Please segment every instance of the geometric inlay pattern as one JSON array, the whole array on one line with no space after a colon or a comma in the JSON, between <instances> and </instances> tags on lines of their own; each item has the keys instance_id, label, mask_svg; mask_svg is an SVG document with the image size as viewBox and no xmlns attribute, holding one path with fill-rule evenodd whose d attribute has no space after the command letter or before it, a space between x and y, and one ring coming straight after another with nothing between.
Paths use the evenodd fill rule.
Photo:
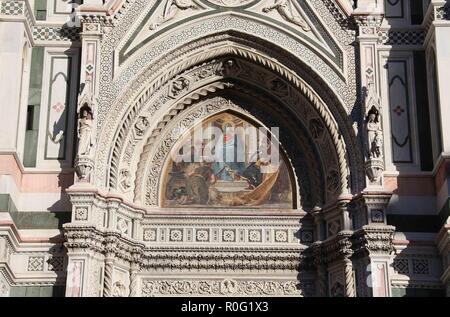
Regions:
<instances>
[{"instance_id":1,"label":"geometric inlay pattern","mask_svg":"<svg viewBox=\"0 0 450 317\"><path fill-rule=\"evenodd\" d=\"M22 15L24 12L24 2L7 1L1 3L0 12L0 14L9 15L13 16Z\"/></svg>"},{"instance_id":2,"label":"geometric inlay pattern","mask_svg":"<svg viewBox=\"0 0 450 317\"><path fill-rule=\"evenodd\" d=\"M178 280L146 280L143 281L142 296L146 297L159 296L203 295L204 296L233 296L252 295L275 296L279 295L290 296L298 296L302 293L297 287L297 281L257 280L243 281L227 279L225 280L196 280L192 281Z\"/></svg>"},{"instance_id":3,"label":"geometric inlay pattern","mask_svg":"<svg viewBox=\"0 0 450 317\"><path fill-rule=\"evenodd\" d=\"M58 256L53 256L47 260L48 266L48 270L50 271L59 272L63 271L63 269L64 257Z\"/></svg>"},{"instance_id":4,"label":"geometric inlay pattern","mask_svg":"<svg viewBox=\"0 0 450 317\"><path fill-rule=\"evenodd\" d=\"M399 31L380 31L378 34L379 37L378 42L379 44L390 45L423 45L425 37L425 32L422 30L415 30Z\"/></svg>"},{"instance_id":5,"label":"geometric inlay pattern","mask_svg":"<svg viewBox=\"0 0 450 317\"><path fill-rule=\"evenodd\" d=\"M155 243L199 243L203 242L216 243L260 243L278 244L282 243L287 244L297 244L300 242L308 243L313 241L312 232L304 230L301 241L298 236L298 229L283 229L283 230L271 228L263 229L239 228L240 229L230 228L154 228L145 228L144 226L142 239L146 242Z\"/></svg>"},{"instance_id":6,"label":"geometric inlay pattern","mask_svg":"<svg viewBox=\"0 0 450 317\"><path fill-rule=\"evenodd\" d=\"M394 270L399 274L409 274L409 270L408 259L395 259L393 263Z\"/></svg>"},{"instance_id":7,"label":"geometric inlay pattern","mask_svg":"<svg viewBox=\"0 0 450 317\"><path fill-rule=\"evenodd\" d=\"M425 275L429 274L429 263L427 259L413 259L413 274Z\"/></svg>"},{"instance_id":8,"label":"geometric inlay pattern","mask_svg":"<svg viewBox=\"0 0 450 317\"><path fill-rule=\"evenodd\" d=\"M44 269L44 257L29 257L28 264L28 271L43 271Z\"/></svg>"}]
</instances>

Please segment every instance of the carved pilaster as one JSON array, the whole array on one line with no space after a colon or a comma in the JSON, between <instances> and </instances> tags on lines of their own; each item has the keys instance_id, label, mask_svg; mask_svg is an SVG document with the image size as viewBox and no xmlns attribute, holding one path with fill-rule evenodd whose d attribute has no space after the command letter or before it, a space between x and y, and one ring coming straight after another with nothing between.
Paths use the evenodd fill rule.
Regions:
<instances>
[{"instance_id":1,"label":"carved pilaster","mask_svg":"<svg viewBox=\"0 0 450 317\"><path fill-rule=\"evenodd\" d=\"M355 257L360 258L367 261L369 264L367 268L370 274L367 278L366 285L361 286L367 289L364 293L371 293L375 297L390 297L389 272L388 268L391 264L391 255L394 251L393 239L396 227L384 225L367 225L356 231L353 237L354 241Z\"/></svg>"},{"instance_id":2,"label":"carved pilaster","mask_svg":"<svg viewBox=\"0 0 450 317\"><path fill-rule=\"evenodd\" d=\"M79 14L78 17L82 25L82 32L80 33L82 49L80 85L78 112L78 148L75 163L75 168L78 179L77 182L84 183L92 183L91 174L95 166L96 127L97 102L99 79L100 42L104 33L105 23L104 18L87 15Z\"/></svg>"},{"instance_id":3,"label":"carved pilaster","mask_svg":"<svg viewBox=\"0 0 450 317\"><path fill-rule=\"evenodd\" d=\"M340 296L355 297L355 283L351 258L353 254L351 237L353 232L349 231L341 231L334 237L322 242L316 242L312 247L313 251L314 263L316 265L317 271L318 296L327 296L328 290L332 297L333 296ZM327 277L328 273L332 275L331 281Z\"/></svg>"},{"instance_id":4,"label":"carved pilaster","mask_svg":"<svg viewBox=\"0 0 450 317\"><path fill-rule=\"evenodd\" d=\"M345 271L345 283L346 297L354 297L356 296L355 285L352 261L348 259L347 258L344 262L345 268L344 273Z\"/></svg>"},{"instance_id":5,"label":"carved pilaster","mask_svg":"<svg viewBox=\"0 0 450 317\"><path fill-rule=\"evenodd\" d=\"M322 297L327 297L327 267L323 257L322 258L322 253L321 242L315 242L311 247L312 250L313 262L316 267L317 271L317 296Z\"/></svg>"},{"instance_id":6,"label":"carved pilaster","mask_svg":"<svg viewBox=\"0 0 450 317\"><path fill-rule=\"evenodd\" d=\"M371 193L367 192L360 195L353 200L352 203L351 213L353 221L353 227L356 229L360 228L366 225L387 225L386 211L389 201L392 197L392 193L387 192L383 193Z\"/></svg>"},{"instance_id":7,"label":"carved pilaster","mask_svg":"<svg viewBox=\"0 0 450 317\"><path fill-rule=\"evenodd\" d=\"M326 266L324 265L319 265L317 269L317 277L318 289L318 293L317 295L321 297L326 297L327 295L327 273Z\"/></svg>"},{"instance_id":8,"label":"carved pilaster","mask_svg":"<svg viewBox=\"0 0 450 317\"><path fill-rule=\"evenodd\" d=\"M382 183L381 177L384 170L384 158L383 135L381 111L382 106L380 96L380 89L379 85L380 79L377 56L378 44L378 32L384 17L383 14L384 9L382 4L378 4L372 1L361 1L355 11L354 19L359 29L359 34L358 39L360 51L361 89L361 94L363 106L363 119L365 166L368 181L370 185L380 186Z\"/></svg>"}]
</instances>

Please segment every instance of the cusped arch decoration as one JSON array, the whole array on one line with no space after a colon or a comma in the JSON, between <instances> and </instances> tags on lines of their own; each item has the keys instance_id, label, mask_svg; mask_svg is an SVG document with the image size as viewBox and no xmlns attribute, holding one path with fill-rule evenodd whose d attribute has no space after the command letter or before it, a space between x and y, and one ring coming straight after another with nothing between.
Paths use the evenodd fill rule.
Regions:
<instances>
[{"instance_id":1,"label":"cusped arch decoration","mask_svg":"<svg viewBox=\"0 0 450 317\"><path fill-rule=\"evenodd\" d=\"M211 60L222 64L224 58L229 57L247 61L264 68L266 72L274 74L293 87L307 100L318 114L321 121L329 132L333 141L333 147L337 150L339 165L334 173L338 173L340 178L339 182L340 192L348 192L347 173L349 165L358 166L358 155L351 129L347 127L340 110L336 109L336 105L326 105L322 99L307 82L297 75L297 73L280 62L257 51L231 43L225 45L219 45L214 49L207 52L198 52L190 58L185 57L183 61L175 60L173 67L168 67L164 73L145 81L139 81L140 85L147 83L147 88L139 95L126 94L130 100L135 100L125 116L115 138L115 144L98 152L104 155L107 150L112 148L110 155L110 173L108 179L108 186L113 188L118 187L120 171L119 165L123 154L127 135L131 126L135 126L140 112L149 107L149 103L165 87L180 79L184 73L199 67L211 67ZM180 81L181 93L171 100L175 107L168 112L180 110L197 98L198 100L199 95L192 97L185 95L193 89L184 86ZM218 83L216 88L212 83L206 90L216 91L222 89ZM233 74L221 74L221 78L233 77ZM157 112L158 102L150 106ZM358 180L361 175L352 175L354 180ZM349 157L345 156L347 149L350 153ZM349 159L355 161L350 165ZM111 130L111 126L104 128ZM104 143L99 144L108 144L107 139ZM342 123L337 124L336 120Z\"/></svg>"}]
</instances>

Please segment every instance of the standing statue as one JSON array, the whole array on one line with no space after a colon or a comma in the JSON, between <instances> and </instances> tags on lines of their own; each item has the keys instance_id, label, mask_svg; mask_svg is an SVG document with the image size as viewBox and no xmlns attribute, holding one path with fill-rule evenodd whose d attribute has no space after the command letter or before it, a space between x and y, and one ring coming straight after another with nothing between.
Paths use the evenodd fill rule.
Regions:
<instances>
[{"instance_id":1,"label":"standing statue","mask_svg":"<svg viewBox=\"0 0 450 317\"><path fill-rule=\"evenodd\" d=\"M79 135L78 156L89 156L93 145L94 145L92 132L93 128L93 116L91 108L90 108L87 103L80 109L79 131Z\"/></svg>"},{"instance_id":2,"label":"standing statue","mask_svg":"<svg viewBox=\"0 0 450 317\"><path fill-rule=\"evenodd\" d=\"M382 158L382 133L380 119L379 111L374 107L372 107L367 116L366 125L367 141L369 158Z\"/></svg>"},{"instance_id":3,"label":"standing statue","mask_svg":"<svg viewBox=\"0 0 450 317\"><path fill-rule=\"evenodd\" d=\"M311 30L311 29L307 23L306 23L302 17L294 15L294 12L290 0L275 0L274 4L270 6L263 8L263 12L267 13L273 10L277 10L278 13L287 21L299 26L306 32L312 31Z\"/></svg>"},{"instance_id":4,"label":"standing statue","mask_svg":"<svg viewBox=\"0 0 450 317\"><path fill-rule=\"evenodd\" d=\"M162 24L172 19L177 15L180 10L194 9L198 9L199 7L191 0L167 0L165 5L164 7L163 14L160 18L159 16L159 20L157 23L153 23L150 27L151 31L157 28Z\"/></svg>"}]
</instances>

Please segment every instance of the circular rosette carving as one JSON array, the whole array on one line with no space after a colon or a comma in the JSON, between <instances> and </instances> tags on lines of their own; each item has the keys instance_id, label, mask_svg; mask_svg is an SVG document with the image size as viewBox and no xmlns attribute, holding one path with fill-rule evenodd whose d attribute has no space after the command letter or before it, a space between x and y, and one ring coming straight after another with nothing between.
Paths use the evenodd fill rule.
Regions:
<instances>
[{"instance_id":1,"label":"circular rosette carving","mask_svg":"<svg viewBox=\"0 0 450 317\"><path fill-rule=\"evenodd\" d=\"M251 5L255 4L261 0L207 0L207 2L208 2L215 5L223 7L240 7L245 6L251 4Z\"/></svg>"}]
</instances>

